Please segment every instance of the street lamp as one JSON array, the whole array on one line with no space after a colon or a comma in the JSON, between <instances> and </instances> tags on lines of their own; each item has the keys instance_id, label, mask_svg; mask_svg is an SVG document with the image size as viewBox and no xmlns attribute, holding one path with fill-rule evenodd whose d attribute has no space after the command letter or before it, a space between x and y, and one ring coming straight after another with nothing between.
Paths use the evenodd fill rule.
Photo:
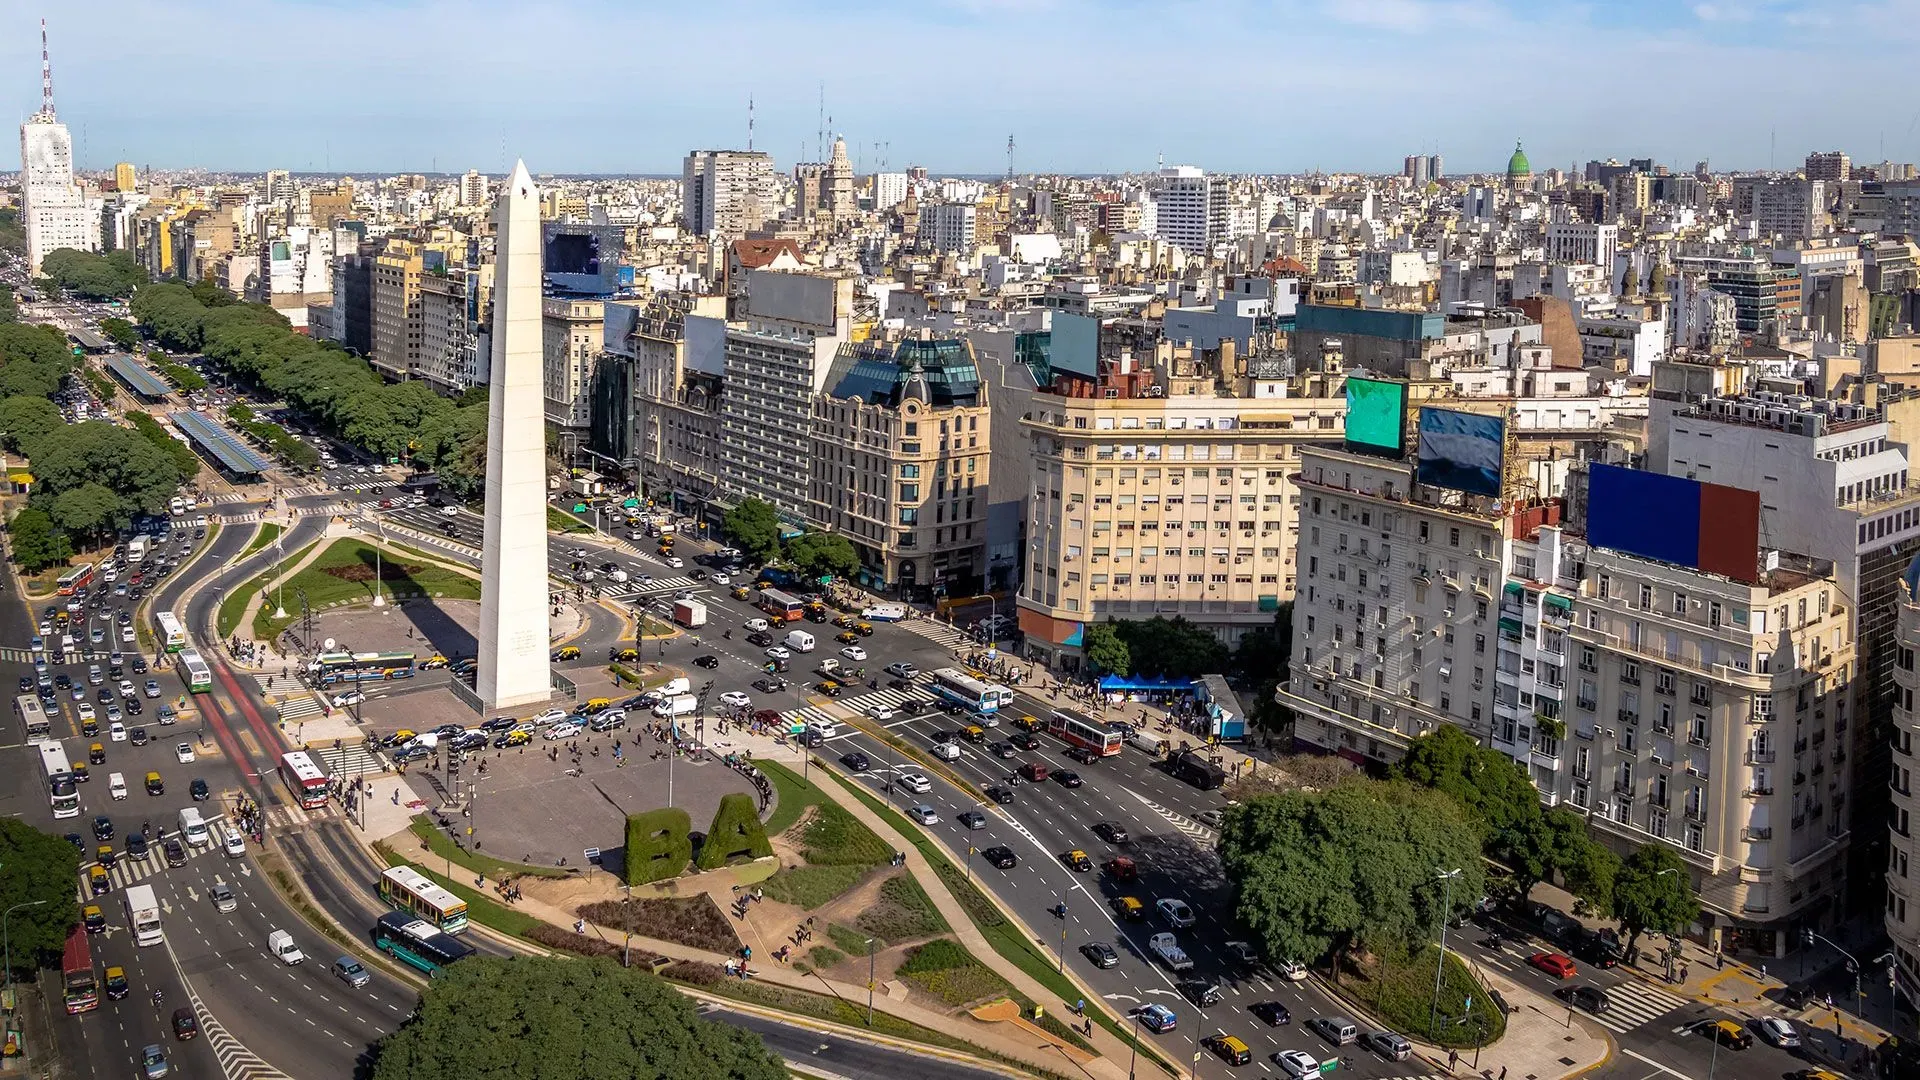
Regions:
<instances>
[{"instance_id":1,"label":"street lamp","mask_svg":"<svg viewBox=\"0 0 1920 1080\"><path fill-rule=\"evenodd\" d=\"M632 931L632 924L630 907L631 901L631 884L623 881L621 885L624 893L622 918L625 929L625 942L623 946L622 968L630 967L630 951Z\"/></svg>"},{"instance_id":2,"label":"street lamp","mask_svg":"<svg viewBox=\"0 0 1920 1080\"><path fill-rule=\"evenodd\" d=\"M869 977L868 984L869 996L867 1022L870 1029L873 1025L874 992L875 982L875 962L874 941L873 937L865 939L869 957Z\"/></svg>"},{"instance_id":3,"label":"street lamp","mask_svg":"<svg viewBox=\"0 0 1920 1080\"><path fill-rule=\"evenodd\" d=\"M1066 897L1062 894L1059 910L1061 925L1059 946L1057 952L1056 972L1064 974L1064 951L1067 943L1068 927L1068 913L1066 901Z\"/></svg>"},{"instance_id":4,"label":"street lamp","mask_svg":"<svg viewBox=\"0 0 1920 1080\"><path fill-rule=\"evenodd\" d=\"M1430 1010L1429 1039L1436 1038L1438 1002L1441 990L1444 971L1445 949L1445 937L1448 917L1450 913L1450 891L1452 882L1461 872L1460 868L1449 871L1436 870L1437 877L1444 882L1443 907L1440 915L1439 942L1440 955L1436 967L1435 989Z\"/></svg>"},{"instance_id":5,"label":"street lamp","mask_svg":"<svg viewBox=\"0 0 1920 1080\"><path fill-rule=\"evenodd\" d=\"M384 530L377 516L373 515L370 519L374 525L378 539L374 547L376 558L376 574L372 606L376 608L384 607L385 602L382 589L383 581L382 548L384 541Z\"/></svg>"},{"instance_id":6,"label":"street lamp","mask_svg":"<svg viewBox=\"0 0 1920 1080\"><path fill-rule=\"evenodd\" d=\"M10 994L11 980L10 928L8 921L13 912L25 908L47 904L48 900L34 900L13 905L0 915L0 946L4 951L5 975L4 983Z\"/></svg>"},{"instance_id":7,"label":"street lamp","mask_svg":"<svg viewBox=\"0 0 1920 1080\"><path fill-rule=\"evenodd\" d=\"M1137 1004L1130 1012L1132 1020L1132 1040L1128 1072L1128 1080L1136 1080L1135 1066L1137 1061L1139 1023L1141 1006Z\"/></svg>"}]
</instances>

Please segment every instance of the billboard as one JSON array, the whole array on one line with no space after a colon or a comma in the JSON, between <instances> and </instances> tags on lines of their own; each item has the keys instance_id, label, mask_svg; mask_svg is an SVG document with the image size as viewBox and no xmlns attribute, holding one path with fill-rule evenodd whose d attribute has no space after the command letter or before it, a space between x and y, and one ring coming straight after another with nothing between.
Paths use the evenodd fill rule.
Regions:
<instances>
[{"instance_id":1,"label":"billboard","mask_svg":"<svg viewBox=\"0 0 1920 1080\"><path fill-rule=\"evenodd\" d=\"M1505 418L1423 406L1419 413L1418 432L1419 441L1416 477L1419 483L1495 498L1502 494Z\"/></svg>"},{"instance_id":2,"label":"billboard","mask_svg":"<svg viewBox=\"0 0 1920 1080\"><path fill-rule=\"evenodd\" d=\"M1349 449L1401 456L1405 449L1405 417L1408 387L1403 383L1355 377L1346 381L1347 410L1345 424L1345 438Z\"/></svg>"},{"instance_id":3,"label":"billboard","mask_svg":"<svg viewBox=\"0 0 1920 1080\"><path fill-rule=\"evenodd\" d=\"M1595 462L1588 473L1587 540L1594 546L1705 571L1748 583L1757 580L1760 500L1757 492Z\"/></svg>"}]
</instances>

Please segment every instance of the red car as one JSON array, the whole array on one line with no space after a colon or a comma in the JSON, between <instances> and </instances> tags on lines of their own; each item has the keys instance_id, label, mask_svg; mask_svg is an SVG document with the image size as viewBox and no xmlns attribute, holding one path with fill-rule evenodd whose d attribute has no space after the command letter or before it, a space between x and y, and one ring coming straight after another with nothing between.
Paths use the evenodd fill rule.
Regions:
<instances>
[{"instance_id":1,"label":"red car","mask_svg":"<svg viewBox=\"0 0 1920 1080\"><path fill-rule=\"evenodd\" d=\"M1528 963L1540 970L1563 980L1574 977L1578 972L1575 963L1567 956L1557 953L1537 952L1528 957Z\"/></svg>"}]
</instances>

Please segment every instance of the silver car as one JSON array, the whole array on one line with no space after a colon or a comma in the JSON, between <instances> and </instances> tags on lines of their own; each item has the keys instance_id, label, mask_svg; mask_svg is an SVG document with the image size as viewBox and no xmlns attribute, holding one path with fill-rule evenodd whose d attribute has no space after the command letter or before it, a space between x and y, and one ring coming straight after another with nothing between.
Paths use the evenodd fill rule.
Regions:
<instances>
[{"instance_id":1,"label":"silver car","mask_svg":"<svg viewBox=\"0 0 1920 1080\"><path fill-rule=\"evenodd\" d=\"M332 972L351 987L360 988L369 984L372 976L360 963L351 957L343 955L336 959L331 966Z\"/></svg>"}]
</instances>

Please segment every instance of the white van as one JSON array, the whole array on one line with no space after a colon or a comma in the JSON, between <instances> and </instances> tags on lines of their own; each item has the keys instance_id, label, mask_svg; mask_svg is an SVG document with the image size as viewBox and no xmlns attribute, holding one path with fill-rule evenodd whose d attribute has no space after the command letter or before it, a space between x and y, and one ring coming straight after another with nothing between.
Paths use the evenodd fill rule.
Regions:
<instances>
[{"instance_id":1,"label":"white van","mask_svg":"<svg viewBox=\"0 0 1920 1080\"><path fill-rule=\"evenodd\" d=\"M839 730L838 724L831 720L811 719L806 722L806 729L816 734L822 739L829 739L837 737Z\"/></svg>"},{"instance_id":2,"label":"white van","mask_svg":"<svg viewBox=\"0 0 1920 1080\"><path fill-rule=\"evenodd\" d=\"M803 653L813 652L816 643L814 637L811 633L801 630L792 630L785 637L784 644L792 650Z\"/></svg>"},{"instance_id":3,"label":"white van","mask_svg":"<svg viewBox=\"0 0 1920 1080\"><path fill-rule=\"evenodd\" d=\"M1156 757L1164 757L1169 749L1169 741L1145 731L1136 730L1127 740L1128 744L1138 749L1149 753Z\"/></svg>"},{"instance_id":4,"label":"white van","mask_svg":"<svg viewBox=\"0 0 1920 1080\"><path fill-rule=\"evenodd\" d=\"M654 689L662 698L671 698L691 693L691 683L690 678L684 676L675 678Z\"/></svg>"},{"instance_id":5,"label":"white van","mask_svg":"<svg viewBox=\"0 0 1920 1080\"><path fill-rule=\"evenodd\" d=\"M108 786L111 798L116 801L128 799L128 791L123 772L114 772L109 775Z\"/></svg>"},{"instance_id":6,"label":"white van","mask_svg":"<svg viewBox=\"0 0 1920 1080\"><path fill-rule=\"evenodd\" d=\"M193 807L181 809L178 818L179 828L188 844L196 846L211 843L211 834L198 809Z\"/></svg>"},{"instance_id":7,"label":"white van","mask_svg":"<svg viewBox=\"0 0 1920 1080\"><path fill-rule=\"evenodd\" d=\"M692 695L682 694L664 700L652 710L655 718L668 719L694 713L698 707L698 699Z\"/></svg>"},{"instance_id":8,"label":"white van","mask_svg":"<svg viewBox=\"0 0 1920 1080\"><path fill-rule=\"evenodd\" d=\"M767 631L769 625L768 621L763 618L755 618L747 620L744 624L744 629L750 633Z\"/></svg>"},{"instance_id":9,"label":"white van","mask_svg":"<svg viewBox=\"0 0 1920 1080\"><path fill-rule=\"evenodd\" d=\"M270 932L268 939L269 951L284 964L290 965L299 964L304 960L304 956L293 939L291 933L277 929Z\"/></svg>"}]
</instances>

